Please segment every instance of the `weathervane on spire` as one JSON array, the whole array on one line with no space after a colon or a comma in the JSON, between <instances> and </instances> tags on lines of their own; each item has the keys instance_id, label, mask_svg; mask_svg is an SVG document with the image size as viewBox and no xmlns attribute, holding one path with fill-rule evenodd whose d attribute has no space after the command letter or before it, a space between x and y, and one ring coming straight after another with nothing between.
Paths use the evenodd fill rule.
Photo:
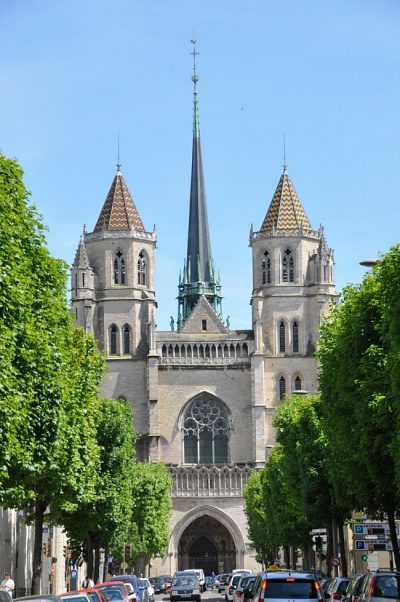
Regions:
<instances>
[{"instance_id":1,"label":"weathervane on spire","mask_svg":"<svg viewBox=\"0 0 400 602\"><path fill-rule=\"evenodd\" d=\"M191 43L193 44L193 51L189 54L193 55L193 73L192 80L194 83L195 90L196 89L196 85L199 78L196 72L196 57L199 53L196 50L197 39L191 39Z\"/></svg>"}]
</instances>

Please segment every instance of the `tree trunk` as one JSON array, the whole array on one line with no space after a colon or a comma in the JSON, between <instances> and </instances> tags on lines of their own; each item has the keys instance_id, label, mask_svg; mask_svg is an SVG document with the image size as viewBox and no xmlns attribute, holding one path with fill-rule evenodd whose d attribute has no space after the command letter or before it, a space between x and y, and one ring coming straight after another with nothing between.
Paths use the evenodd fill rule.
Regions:
<instances>
[{"instance_id":1,"label":"tree trunk","mask_svg":"<svg viewBox=\"0 0 400 602\"><path fill-rule=\"evenodd\" d=\"M98 543L97 542L95 546L94 563L94 568L93 575L92 577L95 583L98 583L100 579L100 574L99 576L100 570L100 548Z\"/></svg>"},{"instance_id":2,"label":"tree trunk","mask_svg":"<svg viewBox=\"0 0 400 602\"><path fill-rule=\"evenodd\" d=\"M94 570L93 561L93 537L91 533L88 533L87 538L87 575L91 577L93 577L93 568Z\"/></svg>"},{"instance_id":3,"label":"tree trunk","mask_svg":"<svg viewBox=\"0 0 400 602\"><path fill-rule=\"evenodd\" d=\"M109 552L108 548L105 548L105 553L104 551L105 557L103 572L103 574L104 575L100 576L101 581L107 581L108 569L108 562Z\"/></svg>"},{"instance_id":4,"label":"tree trunk","mask_svg":"<svg viewBox=\"0 0 400 602\"><path fill-rule=\"evenodd\" d=\"M348 576L348 572L347 559L345 542L344 533L344 526L342 518L338 519L339 539L339 549L341 554L340 559L341 557L342 576L346 577Z\"/></svg>"},{"instance_id":5,"label":"tree trunk","mask_svg":"<svg viewBox=\"0 0 400 602\"><path fill-rule=\"evenodd\" d=\"M287 569L290 569L290 550L289 546L284 546L284 563Z\"/></svg>"},{"instance_id":6,"label":"tree trunk","mask_svg":"<svg viewBox=\"0 0 400 602\"><path fill-rule=\"evenodd\" d=\"M43 531L44 513L47 508L47 502L40 500L36 500L35 505L34 535L34 544L32 564L32 594L36 595L41 593L41 584L42 562L42 543Z\"/></svg>"},{"instance_id":7,"label":"tree trunk","mask_svg":"<svg viewBox=\"0 0 400 602\"><path fill-rule=\"evenodd\" d=\"M399 570L400 568L400 554L398 541L397 536L395 518L395 514L393 510L387 511L390 534L391 544L392 542L393 553L396 569Z\"/></svg>"}]
</instances>

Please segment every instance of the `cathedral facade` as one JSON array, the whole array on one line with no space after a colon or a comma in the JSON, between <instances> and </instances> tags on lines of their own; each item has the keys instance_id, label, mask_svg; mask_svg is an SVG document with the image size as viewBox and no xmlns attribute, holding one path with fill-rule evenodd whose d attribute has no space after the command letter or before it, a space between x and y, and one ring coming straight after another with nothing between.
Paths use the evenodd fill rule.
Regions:
<instances>
[{"instance_id":1,"label":"cathedral facade","mask_svg":"<svg viewBox=\"0 0 400 602\"><path fill-rule=\"evenodd\" d=\"M250 232L249 243L252 250L253 287L250 291L252 330L233 330L223 315L221 281L211 253L198 118L197 75L194 70L193 144L187 255L179 280L177 316L168 332L157 330L157 307L154 280L157 269L155 256L156 232L146 230L119 166L93 231L83 233L72 269L72 305L76 324L93 333L107 358L107 369L102 392L106 397L130 399L135 415L135 426L140 435L137 453L139 461L164 461L173 477L171 535L167 556L153 560L152 574L173 574L177 569L203 568L206 574L226 572L236 568L259 569L255 554L248 537L242 490L251 471L263 466L275 441L272 421L278 401L286 394L317 391L317 363L315 352L321 318L336 295L334 284L334 258L321 227L317 232L312 228L285 166L259 230Z\"/></svg>"}]
</instances>

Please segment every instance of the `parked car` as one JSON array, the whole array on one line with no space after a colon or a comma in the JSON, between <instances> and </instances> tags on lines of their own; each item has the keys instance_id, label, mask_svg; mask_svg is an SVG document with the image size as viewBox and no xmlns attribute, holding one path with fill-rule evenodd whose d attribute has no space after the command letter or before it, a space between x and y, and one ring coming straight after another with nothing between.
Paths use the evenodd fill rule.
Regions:
<instances>
[{"instance_id":1,"label":"parked car","mask_svg":"<svg viewBox=\"0 0 400 602\"><path fill-rule=\"evenodd\" d=\"M254 586L254 591L253 602L261 602L264 600L280 602L285 601L290 601L301 598L302 602L322 602L323 598L319 582L312 572L292 571L268 571L258 574Z\"/></svg>"},{"instance_id":2,"label":"parked car","mask_svg":"<svg viewBox=\"0 0 400 602\"><path fill-rule=\"evenodd\" d=\"M256 574L248 576L248 580L246 585L242 593L241 600L241 602L248 602L253 598L254 592L254 587L257 575Z\"/></svg>"},{"instance_id":3,"label":"parked car","mask_svg":"<svg viewBox=\"0 0 400 602\"><path fill-rule=\"evenodd\" d=\"M154 588L155 594L162 593L169 593L172 582L172 576L166 575L163 575L149 579Z\"/></svg>"},{"instance_id":4,"label":"parked car","mask_svg":"<svg viewBox=\"0 0 400 602\"><path fill-rule=\"evenodd\" d=\"M140 589L139 584L138 577L135 575L127 575L123 574L123 575L114 576L109 579L109 582L121 581L125 583L129 583L133 587L133 591L136 595L137 602L147 602L147 595L144 599L143 594L143 590Z\"/></svg>"},{"instance_id":5,"label":"parked car","mask_svg":"<svg viewBox=\"0 0 400 602\"><path fill-rule=\"evenodd\" d=\"M0 590L0 602L12 602L12 597L11 593L5 590Z\"/></svg>"},{"instance_id":6,"label":"parked car","mask_svg":"<svg viewBox=\"0 0 400 602\"><path fill-rule=\"evenodd\" d=\"M136 593L131 590L125 582L117 580L110 581L97 584L91 589L97 590L101 591L104 595L107 602L116 601L130 602L132 599L132 602L136 601L137 599Z\"/></svg>"},{"instance_id":7,"label":"parked car","mask_svg":"<svg viewBox=\"0 0 400 602\"><path fill-rule=\"evenodd\" d=\"M101 590L88 589L87 588L86 592L88 595L91 602L107 602L103 592L99 591Z\"/></svg>"},{"instance_id":8,"label":"parked car","mask_svg":"<svg viewBox=\"0 0 400 602\"><path fill-rule=\"evenodd\" d=\"M346 577L334 577L329 585L325 591L325 599L330 599L339 601L343 601L346 590L351 578Z\"/></svg>"},{"instance_id":9,"label":"parked car","mask_svg":"<svg viewBox=\"0 0 400 602\"><path fill-rule=\"evenodd\" d=\"M235 602L240 602L242 599L243 592L250 578L251 574L242 574L234 593L234 598Z\"/></svg>"},{"instance_id":10,"label":"parked car","mask_svg":"<svg viewBox=\"0 0 400 602\"><path fill-rule=\"evenodd\" d=\"M139 578L139 583L143 584L146 589L147 589L148 601L150 602L154 602L154 594L155 596L154 588L150 582L149 579L145 578Z\"/></svg>"},{"instance_id":11,"label":"parked car","mask_svg":"<svg viewBox=\"0 0 400 602\"><path fill-rule=\"evenodd\" d=\"M357 602L393 602L393 599L400 599L400 572L396 571L386 570L382 570L373 571L365 576L359 598Z\"/></svg>"},{"instance_id":12,"label":"parked car","mask_svg":"<svg viewBox=\"0 0 400 602\"><path fill-rule=\"evenodd\" d=\"M75 590L60 595L61 599L65 602L92 602L92 599L89 594L87 590Z\"/></svg>"},{"instance_id":13,"label":"parked car","mask_svg":"<svg viewBox=\"0 0 400 602\"><path fill-rule=\"evenodd\" d=\"M363 582L365 578L365 575L357 575L353 576L349 582L344 595L344 602L357 602L361 591Z\"/></svg>"},{"instance_id":14,"label":"parked car","mask_svg":"<svg viewBox=\"0 0 400 602\"><path fill-rule=\"evenodd\" d=\"M197 602L201 602L201 587L196 575L188 572L184 574L178 575L174 577L171 587L170 596L170 601L172 602L185 599L186 600L194 600Z\"/></svg>"},{"instance_id":15,"label":"parked car","mask_svg":"<svg viewBox=\"0 0 400 602\"><path fill-rule=\"evenodd\" d=\"M225 600L229 602L233 602L236 589L242 577L241 573L236 573L231 575L225 590Z\"/></svg>"},{"instance_id":16,"label":"parked car","mask_svg":"<svg viewBox=\"0 0 400 602\"><path fill-rule=\"evenodd\" d=\"M30 596L15 598L14 601L15 602L62 602L62 598L58 596L53 594L37 594L39 595L34 595Z\"/></svg>"},{"instance_id":17,"label":"parked car","mask_svg":"<svg viewBox=\"0 0 400 602\"><path fill-rule=\"evenodd\" d=\"M217 590L218 588L218 593L220 593L224 592L229 580L231 573L225 573L218 576L218 583Z\"/></svg>"}]
</instances>

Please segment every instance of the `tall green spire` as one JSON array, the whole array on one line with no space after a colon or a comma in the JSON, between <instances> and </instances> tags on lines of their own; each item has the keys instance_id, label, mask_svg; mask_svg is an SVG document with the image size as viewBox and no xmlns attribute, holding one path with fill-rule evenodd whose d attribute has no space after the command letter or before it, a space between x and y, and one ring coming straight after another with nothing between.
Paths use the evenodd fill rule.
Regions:
<instances>
[{"instance_id":1,"label":"tall green spire","mask_svg":"<svg viewBox=\"0 0 400 602\"><path fill-rule=\"evenodd\" d=\"M196 40L191 40L193 47L193 73L192 77L193 85L193 137L190 203L188 233L187 257L185 265L186 269L186 277L179 283L178 306L178 330L182 326L201 296L205 296L219 317L223 320L221 286L220 282L216 282L214 266L211 251L208 222L207 208L201 150L197 84L199 80L196 69L196 56L200 53L196 52Z\"/></svg>"}]
</instances>

